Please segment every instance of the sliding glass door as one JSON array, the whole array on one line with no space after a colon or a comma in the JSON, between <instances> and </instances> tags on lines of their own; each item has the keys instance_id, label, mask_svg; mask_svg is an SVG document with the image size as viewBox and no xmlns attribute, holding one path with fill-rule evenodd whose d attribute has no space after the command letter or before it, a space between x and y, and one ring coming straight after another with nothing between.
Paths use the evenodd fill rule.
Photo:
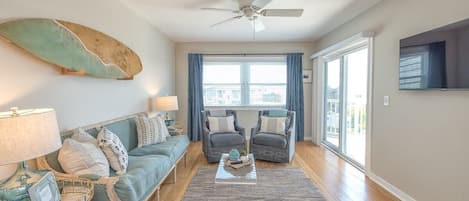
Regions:
<instances>
[{"instance_id":1,"label":"sliding glass door","mask_svg":"<svg viewBox=\"0 0 469 201\"><path fill-rule=\"evenodd\" d=\"M336 55L328 59L325 63L324 123L323 140L324 144L356 165L363 168L365 163L366 131L366 115L368 91L368 50L367 46L361 46Z\"/></svg>"}]
</instances>

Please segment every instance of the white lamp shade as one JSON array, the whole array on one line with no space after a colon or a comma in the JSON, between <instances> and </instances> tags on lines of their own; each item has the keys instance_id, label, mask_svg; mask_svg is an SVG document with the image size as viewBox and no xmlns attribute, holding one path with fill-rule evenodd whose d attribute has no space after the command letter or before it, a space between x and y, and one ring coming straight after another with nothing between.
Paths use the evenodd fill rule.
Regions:
<instances>
[{"instance_id":1,"label":"white lamp shade","mask_svg":"<svg viewBox=\"0 0 469 201\"><path fill-rule=\"evenodd\" d=\"M0 165L16 163L36 158L50 153L57 150L61 147L61 140L55 112L53 109L31 109L27 110L18 110L15 116L13 112L0 112Z\"/></svg>"},{"instance_id":2,"label":"white lamp shade","mask_svg":"<svg viewBox=\"0 0 469 201\"><path fill-rule=\"evenodd\" d=\"M173 111L178 110L178 101L177 96L165 96L161 97L157 97L155 100L156 106L155 105L157 111Z\"/></svg>"}]
</instances>

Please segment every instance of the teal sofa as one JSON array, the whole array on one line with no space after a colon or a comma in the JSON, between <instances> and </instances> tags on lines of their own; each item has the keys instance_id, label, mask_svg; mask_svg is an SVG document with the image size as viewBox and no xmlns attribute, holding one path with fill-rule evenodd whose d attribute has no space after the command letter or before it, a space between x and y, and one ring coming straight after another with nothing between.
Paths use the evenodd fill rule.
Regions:
<instances>
[{"instance_id":1,"label":"teal sofa","mask_svg":"<svg viewBox=\"0 0 469 201\"><path fill-rule=\"evenodd\" d=\"M95 185L95 191L93 201L143 201L152 199L159 200L159 190L162 183L168 178L169 181L176 182L176 168L179 161L185 160L186 151L189 144L189 140L187 135L175 135L167 138L166 142L158 144L145 146L137 148L137 131L134 119L138 115L147 115L144 113L140 113L89 126L83 127L87 132L96 137L101 127L106 127L118 136L128 151L129 157L129 165L127 171L124 175L119 176L111 169L111 173L110 177L99 177L95 175L88 175L84 176L70 175L64 172L57 159L58 155L58 151L37 159L38 168L50 170L54 172L57 178L86 178L92 180ZM72 136L73 131L67 131L62 134L62 140ZM169 178L171 174L172 178Z\"/></svg>"}]
</instances>

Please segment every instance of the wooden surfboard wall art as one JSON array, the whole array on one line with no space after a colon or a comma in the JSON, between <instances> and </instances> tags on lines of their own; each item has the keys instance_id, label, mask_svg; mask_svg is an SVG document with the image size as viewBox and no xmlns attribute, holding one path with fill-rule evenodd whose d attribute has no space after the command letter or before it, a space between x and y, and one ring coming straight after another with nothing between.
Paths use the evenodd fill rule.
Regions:
<instances>
[{"instance_id":1,"label":"wooden surfboard wall art","mask_svg":"<svg viewBox=\"0 0 469 201\"><path fill-rule=\"evenodd\" d=\"M60 20L50 19L29 18L10 21L0 24L0 36L7 41L37 57L42 60L60 67L63 74L74 75L86 75L101 78L107 78L125 80L131 80L136 75L141 72L143 68L140 59L137 54L125 45L112 37L88 27L74 23Z\"/></svg>"}]
</instances>

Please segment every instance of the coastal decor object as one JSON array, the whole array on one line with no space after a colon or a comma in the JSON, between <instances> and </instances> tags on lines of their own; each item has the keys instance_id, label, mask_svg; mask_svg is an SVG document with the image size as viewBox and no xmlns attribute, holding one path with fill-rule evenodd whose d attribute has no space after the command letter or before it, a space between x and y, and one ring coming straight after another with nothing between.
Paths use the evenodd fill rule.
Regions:
<instances>
[{"instance_id":1,"label":"coastal decor object","mask_svg":"<svg viewBox=\"0 0 469 201\"><path fill-rule=\"evenodd\" d=\"M303 83L312 83L312 70L303 70Z\"/></svg>"},{"instance_id":2,"label":"coastal decor object","mask_svg":"<svg viewBox=\"0 0 469 201\"><path fill-rule=\"evenodd\" d=\"M122 79L126 80L131 79L137 74L142 71L142 65L140 59L137 54L125 45L117 40L105 34L85 26L66 21L51 19L27 18L10 21L0 24L0 37L44 61L60 67L63 74L76 75L87 75L101 78Z\"/></svg>"},{"instance_id":3,"label":"coastal decor object","mask_svg":"<svg viewBox=\"0 0 469 201\"><path fill-rule=\"evenodd\" d=\"M28 191L31 201L59 201L62 199L61 198L56 180L54 176L51 172L48 172L36 183L30 187Z\"/></svg>"},{"instance_id":4,"label":"coastal decor object","mask_svg":"<svg viewBox=\"0 0 469 201\"><path fill-rule=\"evenodd\" d=\"M240 157L240 154L238 150L234 148L229 152L229 160L234 161L238 161Z\"/></svg>"}]
</instances>

